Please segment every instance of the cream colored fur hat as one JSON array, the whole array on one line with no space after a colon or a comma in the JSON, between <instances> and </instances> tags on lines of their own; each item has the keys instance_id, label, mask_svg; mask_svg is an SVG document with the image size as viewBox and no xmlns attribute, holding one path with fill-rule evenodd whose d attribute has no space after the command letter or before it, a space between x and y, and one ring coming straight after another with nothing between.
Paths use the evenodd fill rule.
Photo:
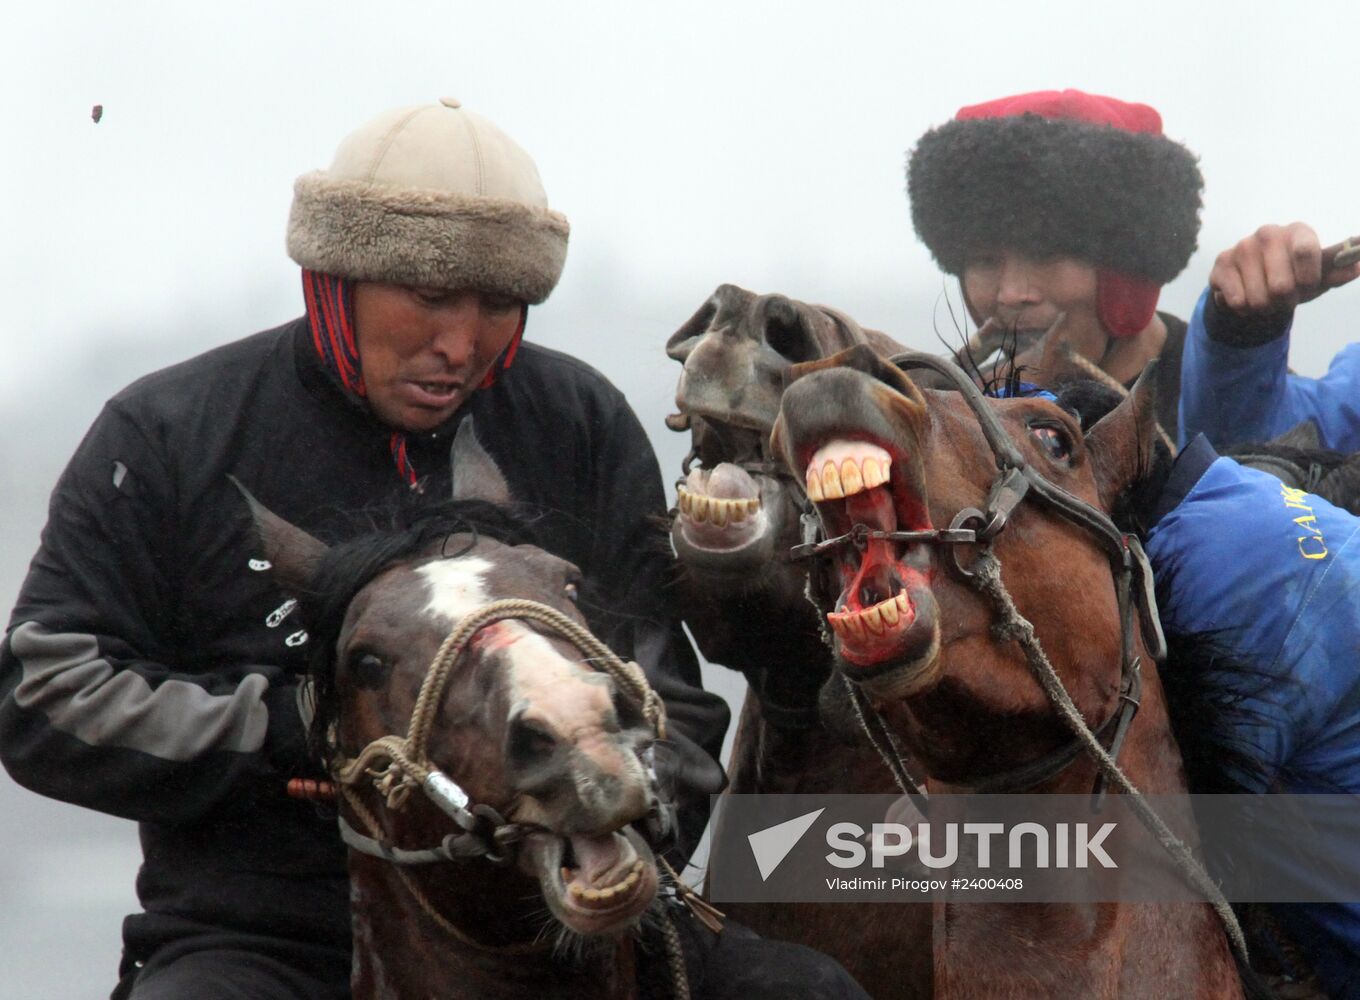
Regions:
<instances>
[{"instance_id":1,"label":"cream colored fur hat","mask_svg":"<svg viewBox=\"0 0 1360 1000\"><path fill-rule=\"evenodd\" d=\"M535 305L545 300L559 279L566 254L570 226L565 216L551 209L534 163L525 151L489 120L463 109L457 99L445 98L438 103L390 110L344 138L329 169L311 172L296 179L288 230L288 253L302 267L355 280L444 288L475 288Z\"/></svg>"}]
</instances>

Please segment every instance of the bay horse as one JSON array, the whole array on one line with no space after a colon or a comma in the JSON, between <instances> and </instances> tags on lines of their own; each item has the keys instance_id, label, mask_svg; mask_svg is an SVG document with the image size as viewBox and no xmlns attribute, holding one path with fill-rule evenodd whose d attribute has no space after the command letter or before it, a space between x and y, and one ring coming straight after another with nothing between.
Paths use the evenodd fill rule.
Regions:
<instances>
[{"instance_id":1,"label":"bay horse","mask_svg":"<svg viewBox=\"0 0 1360 1000\"><path fill-rule=\"evenodd\" d=\"M812 516L798 481L787 474L767 448L786 378L794 364L825 357L860 343L887 357L903 348L884 333L866 329L840 311L778 295L760 295L726 283L668 340L667 355L684 366L676 391L678 414L667 421L673 430L689 430L691 442L670 530L679 565L682 613L702 653L709 661L740 671L751 685L738 720L728 768L730 793L881 793L899 791L873 747L854 729L838 678L823 699L819 694L832 678L832 654L822 638L817 611L806 596L806 569L788 555L802 539L805 515ZM929 997L929 952L898 946L905 926L929 920L929 904L841 906L821 903L729 903L724 910L765 937L806 944L837 959L873 997ZM836 717L829 726L821 709Z\"/></svg>"},{"instance_id":2,"label":"bay horse","mask_svg":"<svg viewBox=\"0 0 1360 1000\"><path fill-rule=\"evenodd\" d=\"M664 835L673 817L652 770L652 748L665 732L664 707L637 666L620 661L588 632L575 602L580 573L568 562L515 540L515 526L488 504L509 500L503 479L464 490L457 503L396 530L329 547L250 500L266 558L283 586L300 597L314 646L315 726L340 793L339 818L349 857L356 999L433 997L617 999L685 994L683 954L658 895L659 875L650 840ZM482 470L492 461L475 443L469 421L459 431L455 452L479 451Z\"/></svg>"},{"instance_id":3,"label":"bay horse","mask_svg":"<svg viewBox=\"0 0 1360 1000\"><path fill-rule=\"evenodd\" d=\"M798 367L783 397L771 444L814 501L826 537L810 584L835 644L837 666L924 771L931 794L976 790L1090 794L1099 775L1123 792L1184 793L1187 783L1154 662L1160 636L1138 586L1151 576L1108 516L1121 495L1147 471L1156 449L1152 373L1086 434L1071 413L1043 397L988 399L953 365L925 355L904 355L903 365L925 367L954 385L953 390L923 389L900 368L861 348ZM935 934L901 945L931 950L935 993L949 997L1241 997L1245 944L1225 900L1183 860L1195 846L1193 828L1167 831L1185 852L1178 864L1211 903L936 904Z\"/></svg>"}]
</instances>

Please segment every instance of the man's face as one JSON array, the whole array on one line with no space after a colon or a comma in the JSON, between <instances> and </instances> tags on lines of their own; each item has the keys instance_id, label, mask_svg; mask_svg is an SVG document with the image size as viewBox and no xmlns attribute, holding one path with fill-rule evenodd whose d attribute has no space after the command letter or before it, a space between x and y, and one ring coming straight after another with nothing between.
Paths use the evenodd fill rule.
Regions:
<instances>
[{"instance_id":1,"label":"man's face","mask_svg":"<svg viewBox=\"0 0 1360 1000\"><path fill-rule=\"evenodd\" d=\"M354 290L355 333L368 401L375 415L387 425L406 431L429 431L443 424L475 390L518 329L522 303L474 290L455 291L362 282Z\"/></svg>"},{"instance_id":2,"label":"man's face","mask_svg":"<svg viewBox=\"0 0 1360 1000\"><path fill-rule=\"evenodd\" d=\"M1100 329L1096 313L1097 291L1096 269L1088 263L1069 257L1032 258L1018 252L1000 249L971 255L965 265L962 278L965 295L974 320L980 324L991 317L1008 330L1014 329L1021 335L1042 333L1054 323L1060 313L1066 314L1065 329Z\"/></svg>"}]
</instances>

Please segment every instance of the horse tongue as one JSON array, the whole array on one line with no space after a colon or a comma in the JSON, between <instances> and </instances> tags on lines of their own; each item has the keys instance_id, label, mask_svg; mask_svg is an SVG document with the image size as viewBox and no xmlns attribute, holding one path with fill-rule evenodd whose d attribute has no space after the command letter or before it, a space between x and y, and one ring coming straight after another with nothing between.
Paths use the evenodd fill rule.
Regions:
<instances>
[{"instance_id":1,"label":"horse tongue","mask_svg":"<svg viewBox=\"0 0 1360 1000\"><path fill-rule=\"evenodd\" d=\"M855 611L892 595L892 581L896 565L896 553L894 543L880 539L866 540L859 567L846 595L846 606ZM845 499L846 513L853 524L866 526L874 530L890 532L897 529L897 519L891 496L886 489L876 488L857 493ZM861 595L867 592L879 595L876 599L864 600Z\"/></svg>"},{"instance_id":2,"label":"horse tongue","mask_svg":"<svg viewBox=\"0 0 1360 1000\"><path fill-rule=\"evenodd\" d=\"M611 833L603 837L574 836L569 839L577 864L576 878L587 886L595 884L607 884L613 881L622 860L622 846L627 843L624 838Z\"/></svg>"},{"instance_id":3,"label":"horse tongue","mask_svg":"<svg viewBox=\"0 0 1360 1000\"><path fill-rule=\"evenodd\" d=\"M759 488L749 474L739 466L724 462L714 468L708 480L707 488L708 496L725 499L752 499L759 496Z\"/></svg>"}]
</instances>

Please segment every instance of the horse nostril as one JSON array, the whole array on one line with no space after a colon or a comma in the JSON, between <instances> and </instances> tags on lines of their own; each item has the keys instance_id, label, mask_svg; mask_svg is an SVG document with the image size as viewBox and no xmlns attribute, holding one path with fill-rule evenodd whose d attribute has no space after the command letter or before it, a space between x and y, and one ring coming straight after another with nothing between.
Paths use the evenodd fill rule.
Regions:
<instances>
[{"instance_id":1,"label":"horse nostril","mask_svg":"<svg viewBox=\"0 0 1360 1000\"><path fill-rule=\"evenodd\" d=\"M550 759L555 752L559 742L555 734L542 722L521 714L511 720L507 736L507 759L513 769L527 769L543 763Z\"/></svg>"}]
</instances>

